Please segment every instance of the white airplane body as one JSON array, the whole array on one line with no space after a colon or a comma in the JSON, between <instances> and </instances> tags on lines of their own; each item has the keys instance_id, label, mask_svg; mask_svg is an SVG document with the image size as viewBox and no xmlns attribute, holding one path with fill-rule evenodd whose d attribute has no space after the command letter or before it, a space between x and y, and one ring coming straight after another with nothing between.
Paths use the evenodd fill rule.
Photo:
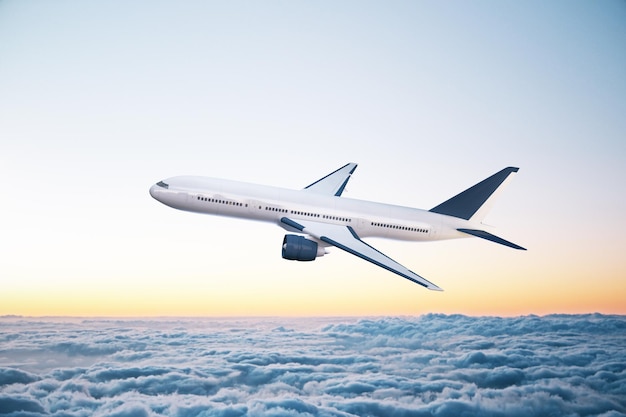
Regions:
<instances>
[{"instance_id":1,"label":"white airplane body","mask_svg":"<svg viewBox=\"0 0 626 417\"><path fill-rule=\"evenodd\" d=\"M454 197L428 211L419 209L340 197L357 164L350 163L301 190L295 190L214 178L187 176L172 177L159 182L150 188L151 196L166 205L181 210L199 213L250 219L274 223L294 234L286 235L283 241L283 259L310 261L327 253L326 248L332 245L432 290L442 289L363 242L360 238L377 237L410 241L431 241L476 236L517 249L523 248L489 233L481 222L498 193L518 169L512 167L506 168Z\"/></svg>"}]
</instances>

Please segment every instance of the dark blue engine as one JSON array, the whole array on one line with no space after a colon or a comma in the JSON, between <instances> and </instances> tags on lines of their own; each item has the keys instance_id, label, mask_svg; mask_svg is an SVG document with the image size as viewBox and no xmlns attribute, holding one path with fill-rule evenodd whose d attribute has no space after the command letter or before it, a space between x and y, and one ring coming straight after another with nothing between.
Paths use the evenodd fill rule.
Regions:
<instances>
[{"instance_id":1,"label":"dark blue engine","mask_svg":"<svg viewBox=\"0 0 626 417\"><path fill-rule=\"evenodd\" d=\"M301 261L313 261L317 256L318 250L318 246L317 242L310 240L298 235L285 235L282 248L282 256L284 259Z\"/></svg>"}]
</instances>

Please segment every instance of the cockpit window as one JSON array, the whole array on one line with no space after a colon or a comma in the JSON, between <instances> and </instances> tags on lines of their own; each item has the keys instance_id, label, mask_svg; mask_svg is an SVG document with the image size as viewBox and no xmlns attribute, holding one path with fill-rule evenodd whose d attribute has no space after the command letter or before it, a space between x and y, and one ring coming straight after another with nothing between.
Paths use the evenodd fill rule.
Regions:
<instances>
[{"instance_id":1,"label":"cockpit window","mask_svg":"<svg viewBox=\"0 0 626 417\"><path fill-rule=\"evenodd\" d=\"M163 188L168 189L169 187L170 186L166 183L162 181L160 181L155 185L157 185Z\"/></svg>"}]
</instances>

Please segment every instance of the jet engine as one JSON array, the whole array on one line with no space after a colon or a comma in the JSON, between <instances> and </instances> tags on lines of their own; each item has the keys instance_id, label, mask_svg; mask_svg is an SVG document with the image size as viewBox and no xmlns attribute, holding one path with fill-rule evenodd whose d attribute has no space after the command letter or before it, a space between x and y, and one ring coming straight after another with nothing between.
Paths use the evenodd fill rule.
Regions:
<instances>
[{"instance_id":1,"label":"jet engine","mask_svg":"<svg viewBox=\"0 0 626 417\"><path fill-rule=\"evenodd\" d=\"M323 248L318 248L318 243L314 241L305 238L305 237L297 235L285 235L284 238L282 248L282 256L284 259L301 261L310 261L315 260L316 257L323 256L325 252Z\"/></svg>"}]
</instances>

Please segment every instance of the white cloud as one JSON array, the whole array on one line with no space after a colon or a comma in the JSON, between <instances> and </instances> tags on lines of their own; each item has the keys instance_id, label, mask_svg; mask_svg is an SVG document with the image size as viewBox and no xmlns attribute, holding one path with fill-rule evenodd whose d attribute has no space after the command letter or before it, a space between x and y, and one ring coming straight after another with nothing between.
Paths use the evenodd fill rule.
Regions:
<instances>
[{"instance_id":1,"label":"white cloud","mask_svg":"<svg viewBox=\"0 0 626 417\"><path fill-rule=\"evenodd\" d=\"M83 321L0 319L0 415L5 416L194 416L433 416L484 415L501 416L560 415L617 417L626 415L626 388L625 317L595 315L504 318L428 315L416 318L344 319L317 319L93 320Z\"/></svg>"}]
</instances>

